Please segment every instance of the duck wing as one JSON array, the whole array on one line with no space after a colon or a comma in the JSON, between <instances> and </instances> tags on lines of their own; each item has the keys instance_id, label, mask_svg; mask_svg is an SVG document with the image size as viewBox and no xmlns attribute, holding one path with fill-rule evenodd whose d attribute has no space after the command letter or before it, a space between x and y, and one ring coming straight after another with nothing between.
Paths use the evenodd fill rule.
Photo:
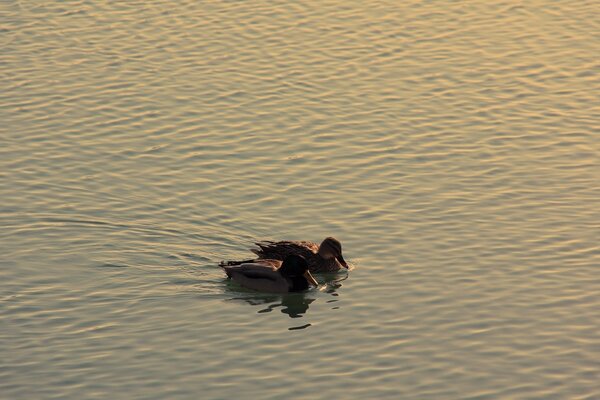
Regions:
<instances>
[{"instance_id":1,"label":"duck wing","mask_svg":"<svg viewBox=\"0 0 600 400\"><path fill-rule=\"evenodd\" d=\"M261 259L271 259L282 260L289 255L293 254L302 256L307 259L313 256L317 252L319 248L318 244L308 241L281 241L277 242L271 241L263 241L255 243L259 249L250 249Z\"/></svg>"},{"instance_id":2,"label":"duck wing","mask_svg":"<svg viewBox=\"0 0 600 400\"><path fill-rule=\"evenodd\" d=\"M230 278L230 273L248 274L257 275L263 274L266 276L273 274L277 274L277 268L281 265L281 261L275 260L250 260L247 262L240 262L239 264L235 264L238 262L231 262L225 263L223 262L219 264Z\"/></svg>"},{"instance_id":3,"label":"duck wing","mask_svg":"<svg viewBox=\"0 0 600 400\"><path fill-rule=\"evenodd\" d=\"M222 266L228 277L247 288L259 291L270 292L288 292L290 288L289 283L278 271L275 265L280 266L281 263L276 260L266 260L269 262L264 262L260 262L248 263L231 266Z\"/></svg>"},{"instance_id":4,"label":"duck wing","mask_svg":"<svg viewBox=\"0 0 600 400\"><path fill-rule=\"evenodd\" d=\"M250 259L248 260L241 260L221 261L218 265L223 268L227 266L238 266L244 264L263 264L271 267L274 269L278 269L281 265L282 261L274 259Z\"/></svg>"}]
</instances>

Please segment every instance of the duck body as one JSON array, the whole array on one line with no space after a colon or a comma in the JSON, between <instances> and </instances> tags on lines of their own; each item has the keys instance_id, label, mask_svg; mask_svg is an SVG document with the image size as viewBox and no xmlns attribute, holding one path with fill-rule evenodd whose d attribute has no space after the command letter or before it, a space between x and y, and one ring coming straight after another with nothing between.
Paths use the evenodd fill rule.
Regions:
<instances>
[{"instance_id":1,"label":"duck body","mask_svg":"<svg viewBox=\"0 0 600 400\"><path fill-rule=\"evenodd\" d=\"M282 260L289 255L299 255L305 258L311 272L316 273L327 273L336 272L344 268L348 269L348 265L343 258L340 243L334 238L328 237L319 245L316 243L308 241L263 241L255 243L259 249L250 249L261 259L269 259Z\"/></svg>"},{"instance_id":2,"label":"duck body","mask_svg":"<svg viewBox=\"0 0 600 400\"><path fill-rule=\"evenodd\" d=\"M264 292L277 293L298 292L306 290L312 285L317 286L318 284L314 278L310 273L305 259L298 255L289 255L283 261L272 259L250 260L247 262L222 262L220 265L223 269L228 277L242 286L254 290Z\"/></svg>"}]
</instances>

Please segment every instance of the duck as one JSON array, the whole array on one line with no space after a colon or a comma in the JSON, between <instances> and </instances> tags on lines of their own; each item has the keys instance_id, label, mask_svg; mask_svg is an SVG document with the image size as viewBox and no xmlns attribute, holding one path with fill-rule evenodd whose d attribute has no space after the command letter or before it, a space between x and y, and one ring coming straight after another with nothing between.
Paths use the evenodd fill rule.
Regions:
<instances>
[{"instance_id":1,"label":"duck","mask_svg":"<svg viewBox=\"0 0 600 400\"><path fill-rule=\"evenodd\" d=\"M231 261L229 265L234 265L247 262L250 263L257 262L264 259L283 260L289 255L293 254L303 256L308 264L310 273L330 273L337 272L344 268L348 270L348 265L343 257L341 243L336 239L332 237L327 237L319 245L313 242L307 241L264 241L256 242L257 249L250 250L257 255L258 259L242 261Z\"/></svg>"},{"instance_id":2,"label":"duck","mask_svg":"<svg viewBox=\"0 0 600 400\"><path fill-rule=\"evenodd\" d=\"M284 261L272 259L250 260L251 262L222 262L219 264L225 272L228 278L247 288L261 292L280 293L299 292L307 290L312 285L317 287L318 283L309 271L308 264L304 257L296 254L291 254L282 259Z\"/></svg>"}]
</instances>

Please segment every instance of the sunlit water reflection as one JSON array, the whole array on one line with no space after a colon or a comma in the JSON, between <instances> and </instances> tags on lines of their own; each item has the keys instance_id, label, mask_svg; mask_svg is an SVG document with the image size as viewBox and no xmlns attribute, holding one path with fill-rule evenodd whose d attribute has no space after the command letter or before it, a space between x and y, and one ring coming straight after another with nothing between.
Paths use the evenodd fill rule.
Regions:
<instances>
[{"instance_id":1,"label":"sunlit water reflection","mask_svg":"<svg viewBox=\"0 0 600 400\"><path fill-rule=\"evenodd\" d=\"M0 102L0 397L11 399L201 398L444 399L524 398L599 399L600 263L600 81L597 3L589 1L475 2L194 2L19 2L0 4L1 57ZM248 247L258 239L321 240L331 234L342 241L345 258L356 267L347 273L316 276L323 285L306 293L281 296L249 292L226 280L218 261L249 256Z\"/></svg>"}]
</instances>

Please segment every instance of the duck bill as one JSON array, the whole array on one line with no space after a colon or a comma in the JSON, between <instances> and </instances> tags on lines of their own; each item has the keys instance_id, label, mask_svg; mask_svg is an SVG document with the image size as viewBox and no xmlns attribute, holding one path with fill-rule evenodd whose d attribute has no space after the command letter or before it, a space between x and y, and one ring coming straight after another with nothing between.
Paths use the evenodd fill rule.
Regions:
<instances>
[{"instance_id":1,"label":"duck bill","mask_svg":"<svg viewBox=\"0 0 600 400\"><path fill-rule=\"evenodd\" d=\"M307 270L304 274L304 276L308 281L308 282L316 287L318 287L318 283L315 279L310 272L310 271Z\"/></svg>"},{"instance_id":2,"label":"duck bill","mask_svg":"<svg viewBox=\"0 0 600 400\"><path fill-rule=\"evenodd\" d=\"M341 254L340 255L336 257L338 261L341 265L347 269L350 267L348 265Z\"/></svg>"}]
</instances>

